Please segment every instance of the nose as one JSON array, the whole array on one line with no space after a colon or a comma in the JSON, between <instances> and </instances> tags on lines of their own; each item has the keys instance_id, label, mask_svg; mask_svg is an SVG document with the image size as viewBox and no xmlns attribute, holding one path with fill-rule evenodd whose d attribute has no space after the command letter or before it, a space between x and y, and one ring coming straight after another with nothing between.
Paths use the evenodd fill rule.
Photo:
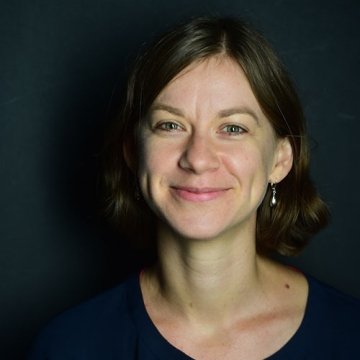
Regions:
<instances>
[{"instance_id":1,"label":"nose","mask_svg":"<svg viewBox=\"0 0 360 360\"><path fill-rule=\"evenodd\" d=\"M201 174L208 171L213 171L219 168L220 162L218 155L216 151L215 146L210 140L203 136L194 134L189 140L185 147L179 162L179 166L183 169L197 174Z\"/></svg>"}]
</instances>

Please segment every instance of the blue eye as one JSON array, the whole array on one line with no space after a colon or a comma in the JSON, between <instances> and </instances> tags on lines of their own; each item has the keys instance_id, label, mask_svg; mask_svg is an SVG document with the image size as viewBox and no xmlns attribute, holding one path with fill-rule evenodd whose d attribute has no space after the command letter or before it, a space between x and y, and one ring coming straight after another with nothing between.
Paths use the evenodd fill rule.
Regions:
<instances>
[{"instance_id":1,"label":"blue eye","mask_svg":"<svg viewBox=\"0 0 360 360\"><path fill-rule=\"evenodd\" d=\"M180 125L176 123L172 122L164 122L156 126L157 129L168 131L177 131L182 129Z\"/></svg>"},{"instance_id":2,"label":"blue eye","mask_svg":"<svg viewBox=\"0 0 360 360\"><path fill-rule=\"evenodd\" d=\"M238 135L243 133L247 131L241 127L241 126L233 124L231 124L224 126L222 129L222 131L230 135Z\"/></svg>"}]
</instances>

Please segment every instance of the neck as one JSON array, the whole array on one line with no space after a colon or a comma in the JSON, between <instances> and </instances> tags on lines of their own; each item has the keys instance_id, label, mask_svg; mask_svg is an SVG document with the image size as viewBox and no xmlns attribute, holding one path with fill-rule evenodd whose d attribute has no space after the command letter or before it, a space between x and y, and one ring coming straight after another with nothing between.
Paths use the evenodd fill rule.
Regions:
<instances>
[{"instance_id":1,"label":"neck","mask_svg":"<svg viewBox=\"0 0 360 360\"><path fill-rule=\"evenodd\" d=\"M244 313L248 313L254 304L254 300L261 290L260 272L261 268L261 259L256 255L255 240L250 236L230 236L226 238L199 240L179 239L165 229L161 229L159 234L160 248L158 265L152 270L147 273L148 283L152 283L153 292L174 312L185 318L203 323L208 323L214 321L218 323L220 316L224 322L233 316L235 310L244 309Z\"/></svg>"}]
</instances>

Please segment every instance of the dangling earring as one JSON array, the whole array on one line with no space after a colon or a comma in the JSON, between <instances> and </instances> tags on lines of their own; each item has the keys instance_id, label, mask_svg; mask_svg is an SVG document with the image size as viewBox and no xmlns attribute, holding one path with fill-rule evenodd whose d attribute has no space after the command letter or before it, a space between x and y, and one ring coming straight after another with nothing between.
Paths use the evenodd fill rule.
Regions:
<instances>
[{"instance_id":1,"label":"dangling earring","mask_svg":"<svg viewBox=\"0 0 360 360\"><path fill-rule=\"evenodd\" d=\"M276 183L271 183L272 196L270 202L270 206L271 208L275 207L277 203L276 194Z\"/></svg>"}]
</instances>

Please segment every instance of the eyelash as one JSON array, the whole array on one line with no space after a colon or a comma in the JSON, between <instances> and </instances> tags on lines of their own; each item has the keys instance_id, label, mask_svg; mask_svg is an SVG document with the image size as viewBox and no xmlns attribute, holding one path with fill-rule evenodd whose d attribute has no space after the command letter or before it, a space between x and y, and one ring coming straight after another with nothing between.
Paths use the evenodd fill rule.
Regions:
<instances>
[{"instance_id":1,"label":"eyelash","mask_svg":"<svg viewBox=\"0 0 360 360\"><path fill-rule=\"evenodd\" d=\"M164 131L171 132L178 131L184 129L178 124L174 122L168 121L167 122L163 122L156 125L155 128L156 129Z\"/></svg>"},{"instance_id":2,"label":"eyelash","mask_svg":"<svg viewBox=\"0 0 360 360\"><path fill-rule=\"evenodd\" d=\"M221 131L230 136L237 136L243 134L247 132L244 128L238 125L234 124L229 124L222 127ZM230 131L231 127L233 130ZM235 129L236 129L236 131L232 131ZM229 130L226 130L227 129Z\"/></svg>"},{"instance_id":3,"label":"eyelash","mask_svg":"<svg viewBox=\"0 0 360 360\"><path fill-rule=\"evenodd\" d=\"M235 124L227 124L221 128L219 132L224 134L228 136L238 136L243 134L247 132L248 131L239 125ZM182 131L183 127L175 122L171 121L166 121L155 125L154 129L157 130L168 132L173 132Z\"/></svg>"}]
</instances>

